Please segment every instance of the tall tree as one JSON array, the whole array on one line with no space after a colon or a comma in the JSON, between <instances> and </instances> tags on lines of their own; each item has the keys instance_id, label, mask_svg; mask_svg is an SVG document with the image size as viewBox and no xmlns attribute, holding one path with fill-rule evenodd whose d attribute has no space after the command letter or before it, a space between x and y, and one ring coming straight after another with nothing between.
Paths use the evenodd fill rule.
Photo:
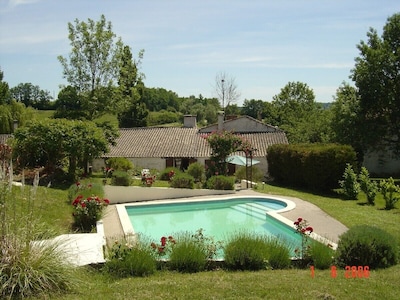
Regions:
<instances>
[{"instance_id":1,"label":"tall tree","mask_svg":"<svg viewBox=\"0 0 400 300\"><path fill-rule=\"evenodd\" d=\"M100 20L96 22L90 19L86 22L75 20L74 24L68 22L69 38L72 49L68 59L62 56L57 57L63 67L63 74L71 86L77 88L78 92L82 97L84 110L87 112L87 119L92 120L108 111L112 110L117 106L113 101L113 86L116 82L118 78L119 64L122 48L122 42L120 38L116 39L116 35L112 32L112 26L111 22L107 22L105 16L101 15Z\"/></svg>"},{"instance_id":2,"label":"tall tree","mask_svg":"<svg viewBox=\"0 0 400 300\"><path fill-rule=\"evenodd\" d=\"M275 119L276 123L272 124L281 127L287 134L289 142L296 143L318 142L319 140L315 133L319 126L315 122L319 113L319 108L316 102L313 90L309 88L307 84L300 82L289 82L286 86L282 88L279 94L273 97L272 105L274 106Z\"/></svg>"},{"instance_id":3,"label":"tall tree","mask_svg":"<svg viewBox=\"0 0 400 300\"><path fill-rule=\"evenodd\" d=\"M221 72L216 75L215 82L215 91L221 103L222 110L225 111L225 108L229 105L234 103L238 100L240 96L240 92L238 91L238 87L235 81L235 78L230 76L224 72Z\"/></svg>"},{"instance_id":4,"label":"tall tree","mask_svg":"<svg viewBox=\"0 0 400 300\"><path fill-rule=\"evenodd\" d=\"M139 61L134 60L129 46L124 46L121 58L119 70L119 77L118 81L119 87L120 106L118 116L119 126L127 128L132 127L143 127L147 126L147 121L148 111L144 102L141 101L141 94L140 92L143 88L142 80L143 76L139 71L140 60L143 58L143 50L139 52Z\"/></svg>"},{"instance_id":5,"label":"tall tree","mask_svg":"<svg viewBox=\"0 0 400 300\"><path fill-rule=\"evenodd\" d=\"M4 104L9 103L10 99L10 95L9 86L7 82L3 81L4 77L4 74L0 67L0 105Z\"/></svg>"},{"instance_id":6,"label":"tall tree","mask_svg":"<svg viewBox=\"0 0 400 300\"><path fill-rule=\"evenodd\" d=\"M360 53L355 62L355 66L352 72L352 78L358 90L359 102L360 107L358 124L357 128L363 138L363 147L366 149L380 149L388 147L400 156L400 144L399 140L400 136L400 12L388 18L383 30L382 37L379 37L377 31L371 28L367 34L368 39L367 42L361 41L357 46Z\"/></svg>"},{"instance_id":7,"label":"tall tree","mask_svg":"<svg viewBox=\"0 0 400 300\"><path fill-rule=\"evenodd\" d=\"M50 108L50 102L52 98L49 92L41 89L37 84L36 86L31 83L20 83L15 87L11 88L10 91L12 98L19 102L23 103L27 107L32 107L37 109L41 109L41 110Z\"/></svg>"},{"instance_id":8,"label":"tall tree","mask_svg":"<svg viewBox=\"0 0 400 300\"><path fill-rule=\"evenodd\" d=\"M254 100L256 99L248 100L246 99L243 104L242 113L245 115L247 115L259 120L263 118L264 108L265 106L263 101L261 100Z\"/></svg>"},{"instance_id":9,"label":"tall tree","mask_svg":"<svg viewBox=\"0 0 400 300\"><path fill-rule=\"evenodd\" d=\"M56 101L56 110L54 114L54 118L78 119L86 119L86 113L83 108L82 104L82 100L76 88L72 86L66 86L59 92L58 97Z\"/></svg>"},{"instance_id":10,"label":"tall tree","mask_svg":"<svg viewBox=\"0 0 400 300\"><path fill-rule=\"evenodd\" d=\"M359 100L357 90L356 88L347 83L343 82L341 86L337 89L333 104L330 109L332 113L331 126L334 134L333 141L341 143L351 145L355 148L358 148L360 141L359 131L355 128L358 126L358 116L360 108Z\"/></svg>"}]
</instances>

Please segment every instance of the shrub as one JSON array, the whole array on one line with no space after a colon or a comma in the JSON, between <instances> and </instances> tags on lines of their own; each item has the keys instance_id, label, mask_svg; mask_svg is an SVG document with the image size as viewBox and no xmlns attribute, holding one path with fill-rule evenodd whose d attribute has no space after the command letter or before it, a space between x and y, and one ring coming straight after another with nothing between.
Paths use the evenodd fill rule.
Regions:
<instances>
[{"instance_id":1,"label":"shrub","mask_svg":"<svg viewBox=\"0 0 400 300\"><path fill-rule=\"evenodd\" d=\"M121 171L115 171L114 173L113 171L112 177L111 184L117 186L130 186L132 181L131 177L127 172Z\"/></svg>"},{"instance_id":2,"label":"shrub","mask_svg":"<svg viewBox=\"0 0 400 300\"><path fill-rule=\"evenodd\" d=\"M271 268L276 269L284 269L289 267L291 263L290 254L290 249L286 243L282 240L277 238L267 238L266 242L267 248L267 256L268 264Z\"/></svg>"},{"instance_id":3,"label":"shrub","mask_svg":"<svg viewBox=\"0 0 400 300\"><path fill-rule=\"evenodd\" d=\"M193 189L194 187L194 179L191 175L184 173L180 173L173 176L170 182L170 186L174 188L184 188Z\"/></svg>"},{"instance_id":4,"label":"shrub","mask_svg":"<svg viewBox=\"0 0 400 300\"><path fill-rule=\"evenodd\" d=\"M224 253L225 263L226 267L231 270L258 270L265 269L268 264L268 247L263 236L250 233L243 232L239 232L232 235L228 240L226 245L224 249Z\"/></svg>"},{"instance_id":5,"label":"shrub","mask_svg":"<svg viewBox=\"0 0 400 300\"><path fill-rule=\"evenodd\" d=\"M218 176L213 176L208 179L206 183L206 187L209 189L222 190L234 190L234 187L235 181L234 177L225 176L221 175L216 175Z\"/></svg>"},{"instance_id":6,"label":"shrub","mask_svg":"<svg viewBox=\"0 0 400 300\"><path fill-rule=\"evenodd\" d=\"M348 199L353 200L357 200L358 195L360 191L360 185L357 180L357 176L352 167L350 164L347 164L343 175L343 180L339 181L339 184L341 189L341 193Z\"/></svg>"},{"instance_id":7,"label":"shrub","mask_svg":"<svg viewBox=\"0 0 400 300\"><path fill-rule=\"evenodd\" d=\"M338 266L368 266L371 268L385 268L396 264L398 260L399 251L396 239L391 235L385 231L377 227L366 225L360 225L351 228L346 232L340 236L335 259Z\"/></svg>"},{"instance_id":8,"label":"shrub","mask_svg":"<svg viewBox=\"0 0 400 300\"><path fill-rule=\"evenodd\" d=\"M345 169L346 163L352 163L356 161L356 154L353 148L345 145L327 144L276 144L268 148L268 153L267 157L269 169L269 174L276 180L294 186L310 188L320 191L329 191L337 187L337 184L343 174L343 170Z\"/></svg>"},{"instance_id":9,"label":"shrub","mask_svg":"<svg viewBox=\"0 0 400 300\"><path fill-rule=\"evenodd\" d=\"M362 191L366 194L367 200L370 205L375 205L375 198L378 191L378 184L370 179L368 170L364 167L362 167L359 176L360 185L361 191Z\"/></svg>"},{"instance_id":10,"label":"shrub","mask_svg":"<svg viewBox=\"0 0 400 300\"><path fill-rule=\"evenodd\" d=\"M248 172L251 172L252 176L252 181L254 182L258 182L263 181L264 175L257 166L250 166ZM235 173L235 177L237 181L241 181L243 179L247 179L246 176L246 167L241 165Z\"/></svg>"},{"instance_id":11,"label":"shrub","mask_svg":"<svg viewBox=\"0 0 400 300\"><path fill-rule=\"evenodd\" d=\"M110 168L115 170L119 170L127 172L128 171L133 169L133 164L129 159L121 157L114 157L112 158L108 158L106 162L106 165Z\"/></svg>"},{"instance_id":12,"label":"shrub","mask_svg":"<svg viewBox=\"0 0 400 300\"><path fill-rule=\"evenodd\" d=\"M400 191L400 187L394 183L394 179L391 177L387 180L382 180L380 183L380 191L385 201L385 210L389 210L394 208L396 202L400 200L400 194L399 196Z\"/></svg>"},{"instance_id":13,"label":"shrub","mask_svg":"<svg viewBox=\"0 0 400 300\"><path fill-rule=\"evenodd\" d=\"M176 175L181 173L183 172L179 169L174 167L168 167L161 172L159 176L159 179L165 181L169 181L171 179L170 176L171 174Z\"/></svg>"},{"instance_id":14,"label":"shrub","mask_svg":"<svg viewBox=\"0 0 400 300\"><path fill-rule=\"evenodd\" d=\"M118 277L140 276L141 277L147 276L153 274L156 270L156 261L148 242L142 237L135 242L127 240L116 241L108 252L108 256L105 264L103 270L113 276Z\"/></svg>"},{"instance_id":15,"label":"shrub","mask_svg":"<svg viewBox=\"0 0 400 300\"><path fill-rule=\"evenodd\" d=\"M196 183L197 182L203 182L203 181L205 177L205 167L201 164L197 162L190 164L187 170L187 173L193 177Z\"/></svg>"},{"instance_id":16,"label":"shrub","mask_svg":"<svg viewBox=\"0 0 400 300\"><path fill-rule=\"evenodd\" d=\"M202 271L204 270L207 264L208 252L206 248L203 243L199 242L194 236L188 232L178 234L176 239L176 243L172 249L170 256L169 267L172 270L176 270L182 272L192 273Z\"/></svg>"},{"instance_id":17,"label":"shrub","mask_svg":"<svg viewBox=\"0 0 400 300\"><path fill-rule=\"evenodd\" d=\"M333 257L335 253L333 249L326 245L312 239L309 252L310 257L315 268L323 270L323 269L327 269L332 265L333 261Z\"/></svg>"},{"instance_id":18,"label":"shrub","mask_svg":"<svg viewBox=\"0 0 400 300\"><path fill-rule=\"evenodd\" d=\"M109 204L109 199L102 199L97 196L92 196L85 198L81 195L78 195L72 203L74 209L73 213L74 221L74 226L84 232L91 232L96 225L96 222L100 220L102 216L104 208Z\"/></svg>"}]
</instances>

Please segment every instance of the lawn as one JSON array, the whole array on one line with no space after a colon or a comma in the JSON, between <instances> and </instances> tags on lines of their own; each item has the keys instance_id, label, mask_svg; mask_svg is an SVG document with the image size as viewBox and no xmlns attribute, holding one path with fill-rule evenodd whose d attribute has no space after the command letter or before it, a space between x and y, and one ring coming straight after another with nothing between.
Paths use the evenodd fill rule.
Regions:
<instances>
[{"instance_id":1,"label":"lawn","mask_svg":"<svg viewBox=\"0 0 400 300\"><path fill-rule=\"evenodd\" d=\"M330 270L322 271L316 270L312 278L310 269L270 270L254 272L229 272L221 270L191 274L183 274L174 272L160 271L154 275L143 278L114 279L92 268L82 269L81 287L74 292L69 294L53 296L58 299L185 299L301 299L343 299L347 298L358 299L397 299L400 292L399 280L400 276L400 264L390 268L371 271L369 278L345 278L345 271L339 268L334 279ZM400 242L400 219L399 202L394 210L387 211L383 209L384 203L382 198L378 198L375 206L364 205L364 196L360 195L360 201L345 201L333 195L325 196L297 190L269 185L265 185L259 192L297 197L310 202L316 205L349 227L359 224L369 224L377 226L391 233ZM37 214L41 215L43 221L59 230L70 231L71 211L70 205L67 200L67 190L40 188L38 192L38 200L35 204Z\"/></svg>"}]
</instances>

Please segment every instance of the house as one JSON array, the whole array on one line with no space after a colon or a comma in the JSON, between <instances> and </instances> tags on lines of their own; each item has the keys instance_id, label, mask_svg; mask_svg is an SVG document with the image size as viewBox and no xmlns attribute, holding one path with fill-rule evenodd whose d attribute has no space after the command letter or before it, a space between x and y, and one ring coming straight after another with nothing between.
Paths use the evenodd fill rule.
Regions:
<instances>
[{"instance_id":1,"label":"house","mask_svg":"<svg viewBox=\"0 0 400 300\"><path fill-rule=\"evenodd\" d=\"M274 144L288 143L285 133L280 129L271 125L267 125L249 116L242 116L225 120L223 113L218 116L218 123L202 128L197 128L196 116L186 115L184 118L184 123L183 127L170 127L120 128L120 135L116 141L116 146L112 146L109 152L102 158L119 157L125 157L132 161L135 167L162 170L168 167L176 167L185 169L193 162L198 162L204 165L210 160L211 150L205 137L212 132L219 130L225 130L234 132L250 142L254 149L253 158L261 162L256 166L266 173L268 169L266 156L268 147ZM93 170L98 170L104 166L104 161L99 159L93 162ZM234 154L245 156L244 152L238 152Z\"/></svg>"}]
</instances>

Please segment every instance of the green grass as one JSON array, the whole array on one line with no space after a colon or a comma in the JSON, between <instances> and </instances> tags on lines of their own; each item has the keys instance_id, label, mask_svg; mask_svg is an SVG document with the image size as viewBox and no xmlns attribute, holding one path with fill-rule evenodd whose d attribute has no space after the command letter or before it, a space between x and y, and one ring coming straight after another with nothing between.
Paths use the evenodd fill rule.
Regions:
<instances>
[{"instance_id":1,"label":"green grass","mask_svg":"<svg viewBox=\"0 0 400 300\"><path fill-rule=\"evenodd\" d=\"M315 270L313 279L309 269L267 270L252 272L230 272L221 270L209 272L201 272L193 274L183 274L175 272L159 271L151 276L143 278L135 277L116 280L106 274L93 270L86 272L86 277L81 278L81 287L73 293L62 295L57 295L57 299L157 299L185 299L189 297L193 299L344 299L348 298L357 299L397 299L400 292L399 280L400 274L400 264L390 268L371 271L370 278L354 278L346 279L344 270L338 268L336 278L332 278L330 270ZM388 211L383 209L384 202L381 196L377 197L375 206L363 205L367 201L362 194L359 201L348 201L342 200L334 195L324 196L303 191L269 185L265 185L259 192L296 197L313 203L348 227L360 224L375 225L387 231L400 240L400 219L399 202L395 209ZM40 201L42 207L50 208L40 210L42 217L49 225L68 230L67 222L72 219L66 190L47 189Z\"/></svg>"}]
</instances>

